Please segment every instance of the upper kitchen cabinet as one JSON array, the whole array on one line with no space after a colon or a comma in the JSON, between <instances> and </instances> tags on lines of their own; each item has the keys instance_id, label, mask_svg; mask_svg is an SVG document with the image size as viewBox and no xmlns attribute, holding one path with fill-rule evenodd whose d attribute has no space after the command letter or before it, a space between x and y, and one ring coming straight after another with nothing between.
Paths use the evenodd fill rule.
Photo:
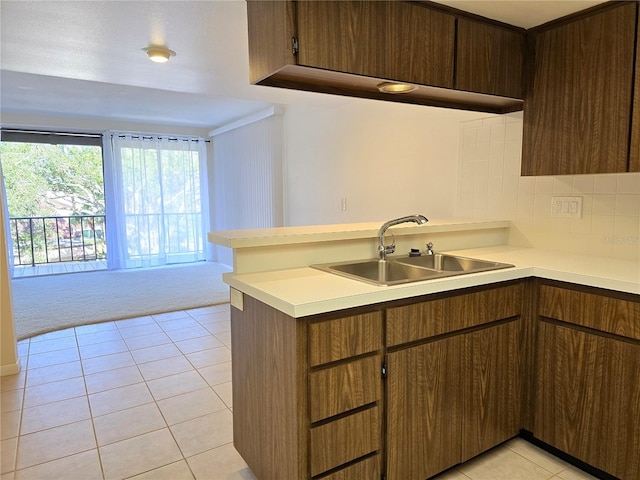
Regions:
<instances>
[{"instance_id":1,"label":"upper kitchen cabinet","mask_svg":"<svg viewBox=\"0 0 640 480\"><path fill-rule=\"evenodd\" d=\"M612 2L612 6L578 17L568 22L550 25L532 33L534 53L532 63L532 82L525 98L522 175L557 175L625 172L629 170L629 152L634 149L637 158L639 143L637 130L640 126L636 120L635 146L630 147L637 12L637 4ZM634 159L636 171L638 161Z\"/></svg>"},{"instance_id":2,"label":"upper kitchen cabinet","mask_svg":"<svg viewBox=\"0 0 640 480\"><path fill-rule=\"evenodd\" d=\"M401 81L408 83L453 88L453 63L455 20L452 15L402 2L324 1L304 1L297 3L298 35L299 47L298 64L330 70Z\"/></svg>"},{"instance_id":3,"label":"upper kitchen cabinet","mask_svg":"<svg viewBox=\"0 0 640 480\"><path fill-rule=\"evenodd\" d=\"M458 22L456 68L456 89L515 98L523 98L523 83L525 44L525 33L520 30L464 18L460 18Z\"/></svg>"},{"instance_id":4,"label":"upper kitchen cabinet","mask_svg":"<svg viewBox=\"0 0 640 480\"><path fill-rule=\"evenodd\" d=\"M465 79L464 88L457 88L455 76L457 14L427 4L398 1L271 1L247 0L249 43L250 81L254 84L408 103L500 113L522 110L523 101L508 90L471 86ZM380 85L385 82L409 84L414 90L402 93L380 92ZM487 59L495 57L482 52L482 63L486 66ZM494 77L491 72L482 76ZM501 84L491 77L490 82ZM493 45L482 46L491 49Z\"/></svg>"}]
</instances>

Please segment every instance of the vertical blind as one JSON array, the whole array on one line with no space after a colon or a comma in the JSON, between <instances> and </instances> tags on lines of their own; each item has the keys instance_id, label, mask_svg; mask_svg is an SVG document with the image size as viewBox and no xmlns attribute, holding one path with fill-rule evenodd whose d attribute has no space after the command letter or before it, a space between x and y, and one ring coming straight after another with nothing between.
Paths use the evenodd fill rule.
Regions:
<instances>
[{"instance_id":1,"label":"vertical blind","mask_svg":"<svg viewBox=\"0 0 640 480\"><path fill-rule=\"evenodd\" d=\"M283 173L282 150L282 115L272 115L261 120L219 134L213 137L215 206L215 228L219 230L275 227L283 225Z\"/></svg>"}]
</instances>

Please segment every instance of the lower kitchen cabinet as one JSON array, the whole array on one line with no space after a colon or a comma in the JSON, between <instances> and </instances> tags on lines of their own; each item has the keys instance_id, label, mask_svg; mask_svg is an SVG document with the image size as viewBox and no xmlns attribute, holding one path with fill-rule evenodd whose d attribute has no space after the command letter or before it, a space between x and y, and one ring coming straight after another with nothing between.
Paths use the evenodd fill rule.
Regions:
<instances>
[{"instance_id":1,"label":"lower kitchen cabinet","mask_svg":"<svg viewBox=\"0 0 640 480\"><path fill-rule=\"evenodd\" d=\"M382 431L383 392L381 371L382 359L382 311L374 311L321 315L313 318L295 319L244 294L242 310L233 307L231 312L233 395L234 399L234 445L259 480L269 480L322 478L330 480L380 479L383 440Z\"/></svg>"},{"instance_id":2,"label":"lower kitchen cabinet","mask_svg":"<svg viewBox=\"0 0 640 480\"><path fill-rule=\"evenodd\" d=\"M522 327L519 319L474 332L465 335L464 356L464 369L461 379L464 389L462 399L461 460L465 461L517 435L521 427L522 361L521 347Z\"/></svg>"},{"instance_id":3,"label":"lower kitchen cabinet","mask_svg":"<svg viewBox=\"0 0 640 480\"><path fill-rule=\"evenodd\" d=\"M461 427L459 419L460 375L464 339L461 335L409 348L388 354L387 411L387 480L407 480L428 478L460 462L460 451Z\"/></svg>"},{"instance_id":4,"label":"lower kitchen cabinet","mask_svg":"<svg viewBox=\"0 0 640 480\"><path fill-rule=\"evenodd\" d=\"M588 464L624 480L638 480L640 476L640 340L635 338L640 331L640 302L555 287L542 286L537 348L537 383L534 414L534 434L536 438ZM618 331L614 335L607 331Z\"/></svg>"},{"instance_id":5,"label":"lower kitchen cabinet","mask_svg":"<svg viewBox=\"0 0 640 480\"><path fill-rule=\"evenodd\" d=\"M422 326L429 324L434 332L448 331L444 334L426 334L425 343L394 346L387 355L387 479L392 480L422 480L473 457L517 435L521 426L521 325L520 316L522 284L511 284L455 295L418 304L389 309L387 313L387 342L398 343L400 338L415 339L418 335L416 328L406 328L408 320ZM405 333L400 335L388 335L392 331ZM459 330L449 331L455 325Z\"/></svg>"},{"instance_id":6,"label":"lower kitchen cabinet","mask_svg":"<svg viewBox=\"0 0 640 480\"><path fill-rule=\"evenodd\" d=\"M231 315L234 422L234 445L259 480L303 479L326 480L423 480L475 456L517 435L525 427L536 439L622 480L640 480L640 297L546 280L506 282L295 319L245 294L241 309L232 306Z\"/></svg>"}]
</instances>

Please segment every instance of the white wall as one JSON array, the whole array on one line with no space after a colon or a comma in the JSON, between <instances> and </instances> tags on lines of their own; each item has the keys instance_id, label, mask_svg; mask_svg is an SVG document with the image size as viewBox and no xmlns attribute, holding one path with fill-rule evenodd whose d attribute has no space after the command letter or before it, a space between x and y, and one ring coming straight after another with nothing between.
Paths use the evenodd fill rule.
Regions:
<instances>
[{"instance_id":1,"label":"white wall","mask_svg":"<svg viewBox=\"0 0 640 480\"><path fill-rule=\"evenodd\" d=\"M636 260L640 259L640 173L519 177L522 145L522 113L493 117L462 123L460 127L460 175L458 181L458 215L477 218L499 218L512 220L510 243L552 250L606 256ZM580 196L583 200L582 218L577 219L555 218L551 216L552 196Z\"/></svg>"},{"instance_id":2,"label":"white wall","mask_svg":"<svg viewBox=\"0 0 640 480\"><path fill-rule=\"evenodd\" d=\"M486 117L486 114L367 100L354 100L348 104L337 108L288 106L284 115L285 147L285 225L301 225L383 221L406 214L421 213L430 218L451 218L455 213L458 167L457 162L460 121ZM341 198L346 198L347 211L341 209Z\"/></svg>"}]
</instances>

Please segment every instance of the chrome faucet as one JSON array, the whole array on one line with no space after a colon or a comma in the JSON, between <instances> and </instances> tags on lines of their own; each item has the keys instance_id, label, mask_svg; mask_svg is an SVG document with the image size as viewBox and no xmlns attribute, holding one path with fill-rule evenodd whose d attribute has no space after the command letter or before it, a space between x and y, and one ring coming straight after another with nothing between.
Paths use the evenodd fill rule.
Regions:
<instances>
[{"instance_id":1,"label":"chrome faucet","mask_svg":"<svg viewBox=\"0 0 640 480\"><path fill-rule=\"evenodd\" d=\"M429 221L424 215L417 214L403 217L388 221L381 226L378 233L379 240L378 251L380 261L386 261L386 256L395 252L395 239L393 239L391 245L385 246L384 242L384 238L386 231L389 227L404 223L408 223L412 222L421 225Z\"/></svg>"}]
</instances>

